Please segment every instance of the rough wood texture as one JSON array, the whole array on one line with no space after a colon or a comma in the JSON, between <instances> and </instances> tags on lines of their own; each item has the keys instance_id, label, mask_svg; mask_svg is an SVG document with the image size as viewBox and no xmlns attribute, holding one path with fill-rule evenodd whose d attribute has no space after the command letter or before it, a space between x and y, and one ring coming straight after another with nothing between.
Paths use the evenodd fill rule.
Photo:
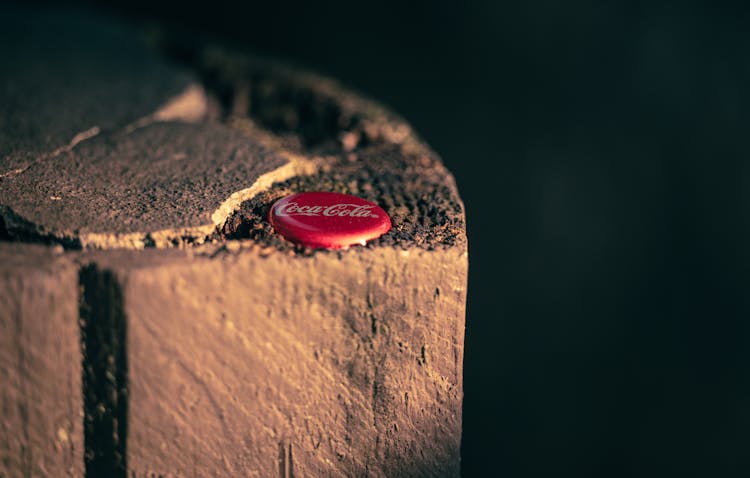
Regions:
<instances>
[{"instance_id":1,"label":"rough wood texture","mask_svg":"<svg viewBox=\"0 0 750 478\"><path fill-rule=\"evenodd\" d=\"M184 78L184 71L158 63L149 74L141 74L138 51L125 56L126 71L116 69L114 91L101 86L113 101L130 101L116 85L152 92L133 115L114 108L110 124L69 140L68 130L48 129L49 110L68 108L76 126L105 123L78 98L84 93L51 77L60 94L43 102L38 118L23 108L15 75L3 79L16 105L0 121L13 126L23 140L0 137L0 240L55 243L78 265L61 291L78 285L80 327L58 338L82 351L83 368L75 361L87 476L458 476L460 463L463 337L467 255L463 208L454 181L439 159L398 116L328 80L266 60L193 45L176 56L174 44L165 41L160 52L183 62L196 76ZM394 229L366 246L338 252L308 250L285 242L266 221L267 210L278 197L300 190L326 190L356 194L378 203L391 215ZM110 79L110 68L84 59L97 58L101 49L80 45L83 57L63 64L90 78ZM17 352L3 357L0 367L20 380L33 372L19 364L16 355L32 353L34 345L8 337ZM87 16L55 23L57 17L40 16L51 24L78 28L80 39L110 31ZM12 273L24 277L26 269L45 271L52 252L43 257L15 260ZM53 402L60 392L45 388L38 412L56 418ZM29 46L31 54L14 57L33 79L40 52ZM189 88L150 88L157 71L167 77L158 81ZM12 411L8 416L8 433L23 429ZM45 304L20 303L22 317ZM38 293L46 297L54 286L43 282ZM116 52L119 44L104 43L103 52ZM16 298L15 288L0 293Z\"/></svg>"},{"instance_id":2,"label":"rough wood texture","mask_svg":"<svg viewBox=\"0 0 750 478\"><path fill-rule=\"evenodd\" d=\"M161 61L127 25L84 12L77 12L67 8L44 8L4 4L0 8L0 102L2 114L0 118L0 177L14 174L40 160L60 153L78 142L102 132L115 131L152 114L189 88L193 80L186 71L173 68Z\"/></svg>"},{"instance_id":3,"label":"rough wood texture","mask_svg":"<svg viewBox=\"0 0 750 478\"><path fill-rule=\"evenodd\" d=\"M6 207L5 224L11 233L49 238L76 247L129 247L164 246L181 243L185 237L197 239L209 236L216 226L212 217L233 194L249 188L264 174L286 165L289 160L248 139L247 135L219 124L157 123L126 134L93 138L79 145L75 150L41 162L12 178L7 178L0 193L0 203Z\"/></svg>"},{"instance_id":4,"label":"rough wood texture","mask_svg":"<svg viewBox=\"0 0 750 478\"><path fill-rule=\"evenodd\" d=\"M124 311L127 322L129 429L127 448L127 467L138 476L164 475L287 476L279 468L288 467L297 476L458 476L461 427L462 374L466 254L458 249L437 253L423 250L356 249L343 253L321 253L305 258L279 254L261 255L258 247L234 252L222 252L209 259L155 251L98 256L99 267L113 270L123 285Z\"/></svg>"},{"instance_id":5,"label":"rough wood texture","mask_svg":"<svg viewBox=\"0 0 750 478\"><path fill-rule=\"evenodd\" d=\"M56 249L0 242L0 477L53 476L82 476L84 443L82 427L81 358L78 330L78 308L77 269L72 262L63 257L62 249Z\"/></svg>"}]
</instances>

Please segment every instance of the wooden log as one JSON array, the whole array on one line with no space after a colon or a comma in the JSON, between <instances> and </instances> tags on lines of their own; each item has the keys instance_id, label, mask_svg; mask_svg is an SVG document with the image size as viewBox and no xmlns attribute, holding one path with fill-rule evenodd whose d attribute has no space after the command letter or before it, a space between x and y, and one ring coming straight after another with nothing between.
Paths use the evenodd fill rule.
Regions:
<instances>
[{"instance_id":1,"label":"wooden log","mask_svg":"<svg viewBox=\"0 0 750 478\"><path fill-rule=\"evenodd\" d=\"M8 478L27 476L82 476L84 440L82 428L81 357L78 329L78 269L59 249L0 242L0 477Z\"/></svg>"},{"instance_id":2,"label":"wooden log","mask_svg":"<svg viewBox=\"0 0 750 478\"><path fill-rule=\"evenodd\" d=\"M76 262L80 325L74 342L83 346L80 389L87 476L459 476L460 457L463 339L468 257L463 210L454 181L435 153L396 115L324 78L263 59L200 47L190 54L188 86L201 79L200 94L187 102L167 95L148 105L155 112L103 129L50 154L0 136L0 147L9 152L0 161L0 238L18 242L42 242L63 245L67 260ZM390 214L394 229L379 238L344 251L309 250L283 240L266 220L274 200L295 192L316 190L353 194L377 203ZM81 66L87 77L106 77L95 62ZM150 88L151 76L128 77L134 88ZM45 130L47 124L28 113L29 132ZM181 79L184 71L167 69L166 73ZM92 36L104 27L87 25Z\"/></svg>"}]
</instances>

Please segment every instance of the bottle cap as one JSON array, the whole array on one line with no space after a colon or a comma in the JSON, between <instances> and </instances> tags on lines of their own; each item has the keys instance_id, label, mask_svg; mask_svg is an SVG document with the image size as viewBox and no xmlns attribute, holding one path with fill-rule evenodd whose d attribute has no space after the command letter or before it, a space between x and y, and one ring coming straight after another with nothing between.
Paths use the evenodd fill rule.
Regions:
<instances>
[{"instance_id":1,"label":"bottle cap","mask_svg":"<svg viewBox=\"0 0 750 478\"><path fill-rule=\"evenodd\" d=\"M329 192L305 192L291 195L276 201L269 212L269 220L276 231L289 241L311 248L343 249L356 244L364 245L367 241L381 236L391 229L391 221L387 213L376 204L355 196Z\"/></svg>"}]
</instances>

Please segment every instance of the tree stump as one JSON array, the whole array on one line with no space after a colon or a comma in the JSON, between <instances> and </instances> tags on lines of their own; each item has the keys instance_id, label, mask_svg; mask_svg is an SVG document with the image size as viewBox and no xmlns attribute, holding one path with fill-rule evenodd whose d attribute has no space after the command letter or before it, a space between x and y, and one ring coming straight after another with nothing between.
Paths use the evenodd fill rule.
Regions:
<instances>
[{"instance_id":1,"label":"tree stump","mask_svg":"<svg viewBox=\"0 0 750 478\"><path fill-rule=\"evenodd\" d=\"M270 60L160 34L144 36L130 26L83 12L2 7L0 37L5 71L1 80L0 177L0 379L0 476L388 476L459 476L464 322L467 273L467 249L463 208L452 177L433 153L398 116L327 79ZM342 251L312 250L284 241L266 220L270 206L281 197L301 191L333 191L356 195L377 203L391 215L393 230L377 239Z\"/></svg>"}]
</instances>

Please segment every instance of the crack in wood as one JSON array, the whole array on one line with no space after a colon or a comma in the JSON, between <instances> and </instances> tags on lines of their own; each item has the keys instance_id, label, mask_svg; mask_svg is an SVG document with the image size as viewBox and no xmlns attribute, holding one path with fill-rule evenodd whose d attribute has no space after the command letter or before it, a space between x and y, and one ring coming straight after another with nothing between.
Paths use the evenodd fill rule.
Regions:
<instances>
[{"instance_id":1,"label":"crack in wood","mask_svg":"<svg viewBox=\"0 0 750 478\"><path fill-rule=\"evenodd\" d=\"M282 439L279 443L279 453L278 457L279 471L279 478L294 478L293 463L292 445L290 442L287 446Z\"/></svg>"},{"instance_id":2,"label":"crack in wood","mask_svg":"<svg viewBox=\"0 0 750 478\"><path fill-rule=\"evenodd\" d=\"M98 269L94 264L81 268L79 275L80 296L79 307L83 361L82 374L84 409L84 437L85 449L84 456L86 476L93 477L106 476L116 478L125 478L127 470L127 352L126 348L127 336L122 290L115 276L111 271Z\"/></svg>"}]
</instances>

